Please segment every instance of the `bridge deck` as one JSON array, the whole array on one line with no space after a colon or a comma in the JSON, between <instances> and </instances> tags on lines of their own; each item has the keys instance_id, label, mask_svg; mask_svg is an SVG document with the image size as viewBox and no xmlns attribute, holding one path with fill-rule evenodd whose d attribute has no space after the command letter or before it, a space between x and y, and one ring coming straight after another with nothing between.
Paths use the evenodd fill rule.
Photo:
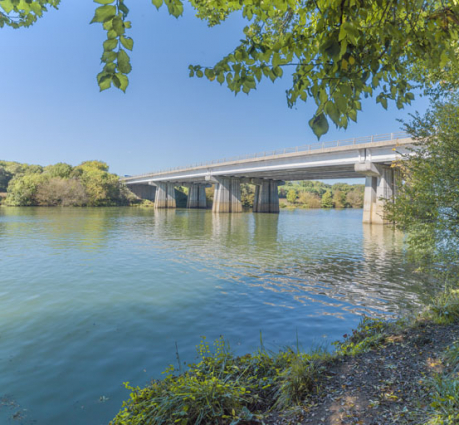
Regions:
<instances>
[{"instance_id":1,"label":"bridge deck","mask_svg":"<svg viewBox=\"0 0 459 425\"><path fill-rule=\"evenodd\" d=\"M354 171L354 164L367 160L380 163L389 163L400 155L396 151L406 151L407 146L413 143L412 139L408 138L406 133L394 133L385 135L372 136L333 142L319 143L297 147L227 159L218 160L191 166L160 171L129 177L122 179L127 184L143 184L157 181L184 182L204 182L211 176L230 176L250 178L263 178L281 180L356 178L362 177Z\"/></svg>"}]
</instances>

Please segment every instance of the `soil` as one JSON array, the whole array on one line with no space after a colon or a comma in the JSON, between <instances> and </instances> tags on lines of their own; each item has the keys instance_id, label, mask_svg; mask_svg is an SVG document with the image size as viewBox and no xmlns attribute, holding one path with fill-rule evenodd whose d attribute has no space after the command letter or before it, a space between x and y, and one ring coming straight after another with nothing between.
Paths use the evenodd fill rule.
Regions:
<instances>
[{"instance_id":1,"label":"soil","mask_svg":"<svg viewBox=\"0 0 459 425\"><path fill-rule=\"evenodd\" d=\"M441 326L426 322L421 322L414 328L409 328L399 334L387 337L383 345L371 351L352 357L345 357L329 366L318 383L317 394L309 397L302 406L288 416L272 415L268 424L299 425L369 425L420 424L427 420L427 410L431 401L424 382L443 369L441 356L448 346L459 340L459 323Z\"/></svg>"}]
</instances>

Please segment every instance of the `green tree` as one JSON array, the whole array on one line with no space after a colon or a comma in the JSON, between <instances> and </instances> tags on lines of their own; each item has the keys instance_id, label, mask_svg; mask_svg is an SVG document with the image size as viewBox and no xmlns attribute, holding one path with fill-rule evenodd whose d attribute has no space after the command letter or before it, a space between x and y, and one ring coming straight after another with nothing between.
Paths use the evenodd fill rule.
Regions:
<instances>
[{"instance_id":1,"label":"green tree","mask_svg":"<svg viewBox=\"0 0 459 425\"><path fill-rule=\"evenodd\" d=\"M390 99L400 108L414 100L412 81L416 80L419 86L430 90L448 75L452 86L456 87L455 69L458 35L456 28L459 21L459 5L454 0L407 0L403 2L384 0L370 2L361 0L317 0L313 1L279 0L269 2L242 0L189 0L198 17L212 26L220 24L232 13L240 13L248 22L239 45L213 66L190 65L190 75L224 84L235 93L253 91L264 78L273 81L282 77L286 68L292 69L292 84L287 93L287 103L291 108L299 101L314 100L318 108L309 123L318 138L329 130L329 118L336 126L346 128L350 119L356 121L362 98L373 96L386 109ZM125 91L128 85L128 75L132 69L128 52L133 49L134 43L127 33L132 24L127 18L129 0L93 0L98 4L91 22L101 24L108 38L103 42L102 71L96 76L101 91L114 86ZM31 25L51 7L58 7L60 0L1 0L0 5L0 27L7 25L16 28ZM151 0L158 9L165 4L170 14L178 18L183 12L183 0Z\"/></svg>"},{"instance_id":2,"label":"green tree","mask_svg":"<svg viewBox=\"0 0 459 425\"><path fill-rule=\"evenodd\" d=\"M386 204L389 220L395 221L397 227L407 232L408 236L407 241L410 252L425 265L432 265L433 269L447 271L458 264L459 231L459 97L455 95L450 98L434 102L430 110L423 117L419 114L414 115L410 123L405 124L405 128L418 143L415 149L415 155L404 155L403 161L395 165L401 174L395 202Z\"/></svg>"},{"instance_id":3,"label":"green tree","mask_svg":"<svg viewBox=\"0 0 459 425\"><path fill-rule=\"evenodd\" d=\"M58 164L50 165L44 168L44 173L48 174L51 177L69 178L70 177L73 170L73 168L71 165L64 163L56 163Z\"/></svg>"},{"instance_id":4,"label":"green tree","mask_svg":"<svg viewBox=\"0 0 459 425\"><path fill-rule=\"evenodd\" d=\"M36 200L35 198L38 188L47 178L46 176L40 173L33 174L29 173L24 175L18 175L11 180L8 186L8 194L5 201L6 205L15 206L27 206L36 205Z\"/></svg>"},{"instance_id":5,"label":"green tree","mask_svg":"<svg viewBox=\"0 0 459 425\"><path fill-rule=\"evenodd\" d=\"M294 204L296 202L297 196L297 191L294 189L290 189L288 192L286 197L288 202L291 204Z\"/></svg>"},{"instance_id":6,"label":"green tree","mask_svg":"<svg viewBox=\"0 0 459 425\"><path fill-rule=\"evenodd\" d=\"M10 181L13 177L13 174L9 172L5 169L5 167L0 165L0 192L6 192L7 190L8 185Z\"/></svg>"},{"instance_id":7,"label":"green tree","mask_svg":"<svg viewBox=\"0 0 459 425\"><path fill-rule=\"evenodd\" d=\"M336 190L333 194L333 206L336 208L345 208L347 205L346 197L346 193L339 190Z\"/></svg>"},{"instance_id":8,"label":"green tree","mask_svg":"<svg viewBox=\"0 0 459 425\"><path fill-rule=\"evenodd\" d=\"M321 204L322 208L333 208L334 204L333 205L332 193L329 189L328 191L326 191L322 197Z\"/></svg>"}]
</instances>

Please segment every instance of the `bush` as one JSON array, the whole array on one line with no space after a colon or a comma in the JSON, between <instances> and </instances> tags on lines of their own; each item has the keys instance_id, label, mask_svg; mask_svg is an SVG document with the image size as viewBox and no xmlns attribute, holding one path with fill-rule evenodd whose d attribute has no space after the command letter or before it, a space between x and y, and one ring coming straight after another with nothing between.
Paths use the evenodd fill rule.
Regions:
<instances>
[{"instance_id":1,"label":"bush","mask_svg":"<svg viewBox=\"0 0 459 425\"><path fill-rule=\"evenodd\" d=\"M184 424L235 424L261 418L260 412L268 410L276 403L283 406L290 406L304 399L307 394L313 391L315 379L321 369L324 362L329 360L329 356L314 354L310 355L287 349L278 353L270 353L262 348L254 354L237 357L233 355L222 337L214 343L214 354L204 339L198 347L200 363L188 365L188 369L183 373L175 375L176 370L171 365L165 372L165 378L161 381L154 381L145 388L132 388L128 383L124 384L131 392L130 398L123 403L123 408L110 424L115 425L135 425Z\"/></svg>"},{"instance_id":2,"label":"bush","mask_svg":"<svg viewBox=\"0 0 459 425\"><path fill-rule=\"evenodd\" d=\"M305 205L308 208L321 208L321 201L320 197L316 194L308 192L301 192L298 199L298 203Z\"/></svg>"},{"instance_id":3,"label":"bush","mask_svg":"<svg viewBox=\"0 0 459 425\"><path fill-rule=\"evenodd\" d=\"M84 206L87 202L87 196L83 186L77 179L66 179L57 177L49 180L45 181L38 186L35 198L38 205L47 206Z\"/></svg>"},{"instance_id":4,"label":"bush","mask_svg":"<svg viewBox=\"0 0 459 425\"><path fill-rule=\"evenodd\" d=\"M426 316L438 324L448 324L459 320L459 290L447 289L432 300L426 313L425 312Z\"/></svg>"}]
</instances>

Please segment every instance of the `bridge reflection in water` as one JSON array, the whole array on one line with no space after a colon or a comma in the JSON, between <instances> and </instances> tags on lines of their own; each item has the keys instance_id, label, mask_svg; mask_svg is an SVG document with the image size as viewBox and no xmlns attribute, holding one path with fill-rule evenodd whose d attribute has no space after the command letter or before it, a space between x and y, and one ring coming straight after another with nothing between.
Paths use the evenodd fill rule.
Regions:
<instances>
[{"instance_id":1,"label":"bridge reflection in water","mask_svg":"<svg viewBox=\"0 0 459 425\"><path fill-rule=\"evenodd\" d=\"M390 313L396 314L407 307L423 303L424 298L429 296L423 276L415 275L412 266L405 259L403 251L403 234L387 226L363 224L357 220L359 211L353 210L330 211L318 210L284 211L280 214L214 214L202 211L172 210L156 210L154 216L154 231L149 237L163 242L162 249L173 249L182 262L189 263L191 267L211 268L220 279L279 294L282 306L289 308L300 308L315 303L332 308L324 310L323 314L341 315L346 312L378 316ZM173 232L175 240L167 242ZM341 218L347 221L344 225L340 222ZM181 242L177 249L177 236ZM354 224L350 226L348 222L350 218ZM328 223L324 229L324 219Z\"/></svg>"}]
</instances>

